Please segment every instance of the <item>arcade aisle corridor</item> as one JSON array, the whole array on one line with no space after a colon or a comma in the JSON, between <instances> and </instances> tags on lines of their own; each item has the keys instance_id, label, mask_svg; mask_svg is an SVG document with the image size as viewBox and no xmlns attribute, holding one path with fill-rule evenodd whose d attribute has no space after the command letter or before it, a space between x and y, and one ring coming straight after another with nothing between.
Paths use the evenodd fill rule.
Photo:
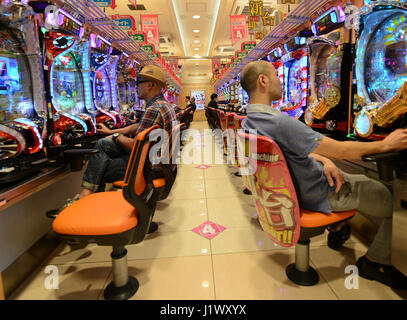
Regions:
<instances>
[{"instance_id":1,"label":"arcade aisle corridor","mask_svg":"<svg viewBox=\"0 0 407 320\"><path fill-rule=\"evenodd\" d=\"M312 287L300 287L288 280L285 273L285 267L294 261L294 249L284 249L275 245L265 234L257 221L255 208L250 195L243 194L243 180L235 175L236 169L225 164L211 165L199 168L197 164L179 166L177 179L168 199L158 203L154 219L159 225L158 232L149 235L140 245L127 246L129 273L136 276L140 283L139 291L131 298L138 300L216 299L220 300L247 299L251 300L290 299L403 299L389 288L378 283L359 278L359 289L347 290L344 283L346 266L351 265L366 251L367 245L359 235L353 234L340 251L334 251L327 247L327 233L312 239L311 246L310 262L320 275L320 282ZM72 246L62 243L54 252L9 298L50 300L59 299L103 299L103 288L112 280L110 254L112 249L91 244L84 248ZM208 220L226 228L210 240L191 231ZM59 289L46 289L48 273L46 267L56 265L59 275ZM205 121L193 121L190 128L202 132L209 127ZM206 145L196 143L192 148L210 148Z\"/></svg>"}]
</instances>

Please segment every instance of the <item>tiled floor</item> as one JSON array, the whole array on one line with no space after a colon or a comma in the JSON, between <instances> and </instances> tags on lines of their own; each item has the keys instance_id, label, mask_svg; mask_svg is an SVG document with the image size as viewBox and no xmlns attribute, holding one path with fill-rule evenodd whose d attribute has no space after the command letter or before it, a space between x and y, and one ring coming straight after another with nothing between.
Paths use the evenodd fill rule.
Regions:
<instances>
[{"instance_id":1,"label":"tiled floor","mask_svg":"<svg viewBox=\"0 0 407 320\"><path fill-rule=\"evenodd\" d=\"M288 280L284 268L294 261L294 249L283 249L277 246L265 235L256 219L257 214L251 197L242 193L243 181L234 175L236 169L225 164L212 165L206 169L196 168L205 158L205 164L209 158L222 158L222 152L215 149L212 136L206 136L207 140L203 144L199 140L192 141L189 152L200 150L205 151L195 157L196 163L180 165L176 181L169 197L158 204L154 219L159 225L159 230L154 234L150 235L140 244L127 247L129 272L139 280L140 289L132 299L248 299L252 300L267 299L402 299L403 296L378 283L359 278L359 289L348 290L345 286L345 267L353 264L368 248L360 236L354 234L340 251L333 251L326 246L326 234L311 239L310 264L319 272L320 282L312 287L301 287ZM103 299L103 289L112 279L110 256L110 248L91 244L84 248L78 248L62 244L14 293L10 299ZM210 241L191 230L209 220L227 228ZM190 129L196 129L197 138L208 127L206 122L193 122ZM57 284L49 280L56 269L59 276L58 288L45 288ZM218 152L212 157L207 153L208 149ZM50 265L55 266L54 271L46 269Z\"/></svg>"}]
</instances>

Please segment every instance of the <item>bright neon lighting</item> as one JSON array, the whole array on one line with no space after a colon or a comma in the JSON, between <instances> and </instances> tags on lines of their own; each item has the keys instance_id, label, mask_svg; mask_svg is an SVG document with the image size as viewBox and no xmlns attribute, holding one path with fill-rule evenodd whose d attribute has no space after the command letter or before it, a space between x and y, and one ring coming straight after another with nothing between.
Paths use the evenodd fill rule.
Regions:
<instances>
[{"instance_id":1,"label":"bright neon lighting","mask_svg":"<svg viewBox=\"0 0 407 320\"><path fill-rule=\"evenodd\" d=\"M111 42L110 42L104 38L100 36L97 37L100 39L110 46L111 46Z\"/></svg>"},{"instance_id":2,"label":"bright neon lighting","mask_svg":"<svg viewBox=\"0 0 407 320\"><path fill-rule=\"evenodd\" d=\"M81 26L83 25L82 22L81 22L77 19L75 18L67 12L61 9L59 9L60 14L61 13Z\"/></svg>"},{"instance_id":3,"label":"bright neon lighting","mask_svg":"<svg viewBox=\"0 0 407 320\"><path fill-rule=\"evenodd\" d=\"M214 18L214 22L213 20L211 31L209 40L208 45L208 47L206 55L209 56L209 53L213 38L217 19L220 6L220 4L221 0L217 0L216 4L215 5L215 11L213 16Z\"/></svg>"}]
</instances>

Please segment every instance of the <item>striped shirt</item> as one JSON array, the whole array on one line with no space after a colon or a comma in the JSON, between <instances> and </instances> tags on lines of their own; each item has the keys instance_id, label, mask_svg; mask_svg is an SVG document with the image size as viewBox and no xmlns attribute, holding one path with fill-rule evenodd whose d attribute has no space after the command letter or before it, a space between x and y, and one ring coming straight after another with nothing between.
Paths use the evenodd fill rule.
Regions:
<instances>
[{"instance_id":1,"label":"striped shirt","mask_svg":"<svg viewBox=\"0 0 407 320\"><path fill-rule=\"evenodd\" d=\"M170 103L164 98L163 94L159 94L149 102L147 103L144 114L140 121L136 134L144 130L157 124L161 128L165 129L168 133L170 135L172 131L173 122L177 120L174 109Z\"/></svg>"}]
</instances>

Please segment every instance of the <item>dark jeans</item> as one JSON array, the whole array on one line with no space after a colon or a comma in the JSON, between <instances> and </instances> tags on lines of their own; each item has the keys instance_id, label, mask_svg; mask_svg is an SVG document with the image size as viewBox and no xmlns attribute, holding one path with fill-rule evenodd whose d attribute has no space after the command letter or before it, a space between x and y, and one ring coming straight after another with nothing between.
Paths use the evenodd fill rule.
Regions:
<instances>
[{"instance_id":1,"label":"dark jeans","mask_svg":"<svg viewBox=\"0 0 407 320\"><path fill-rule=\"evenodd\" d=\"M83 177L82 188L84 188L96 192L104 191L105 185L106 183L110 183L124 179L130 155L130 151L127 151L111 139L106 137L107 138L99 139L95 146L100 152L91 156L87 168Z\"/></svg>"}]
</instances>

